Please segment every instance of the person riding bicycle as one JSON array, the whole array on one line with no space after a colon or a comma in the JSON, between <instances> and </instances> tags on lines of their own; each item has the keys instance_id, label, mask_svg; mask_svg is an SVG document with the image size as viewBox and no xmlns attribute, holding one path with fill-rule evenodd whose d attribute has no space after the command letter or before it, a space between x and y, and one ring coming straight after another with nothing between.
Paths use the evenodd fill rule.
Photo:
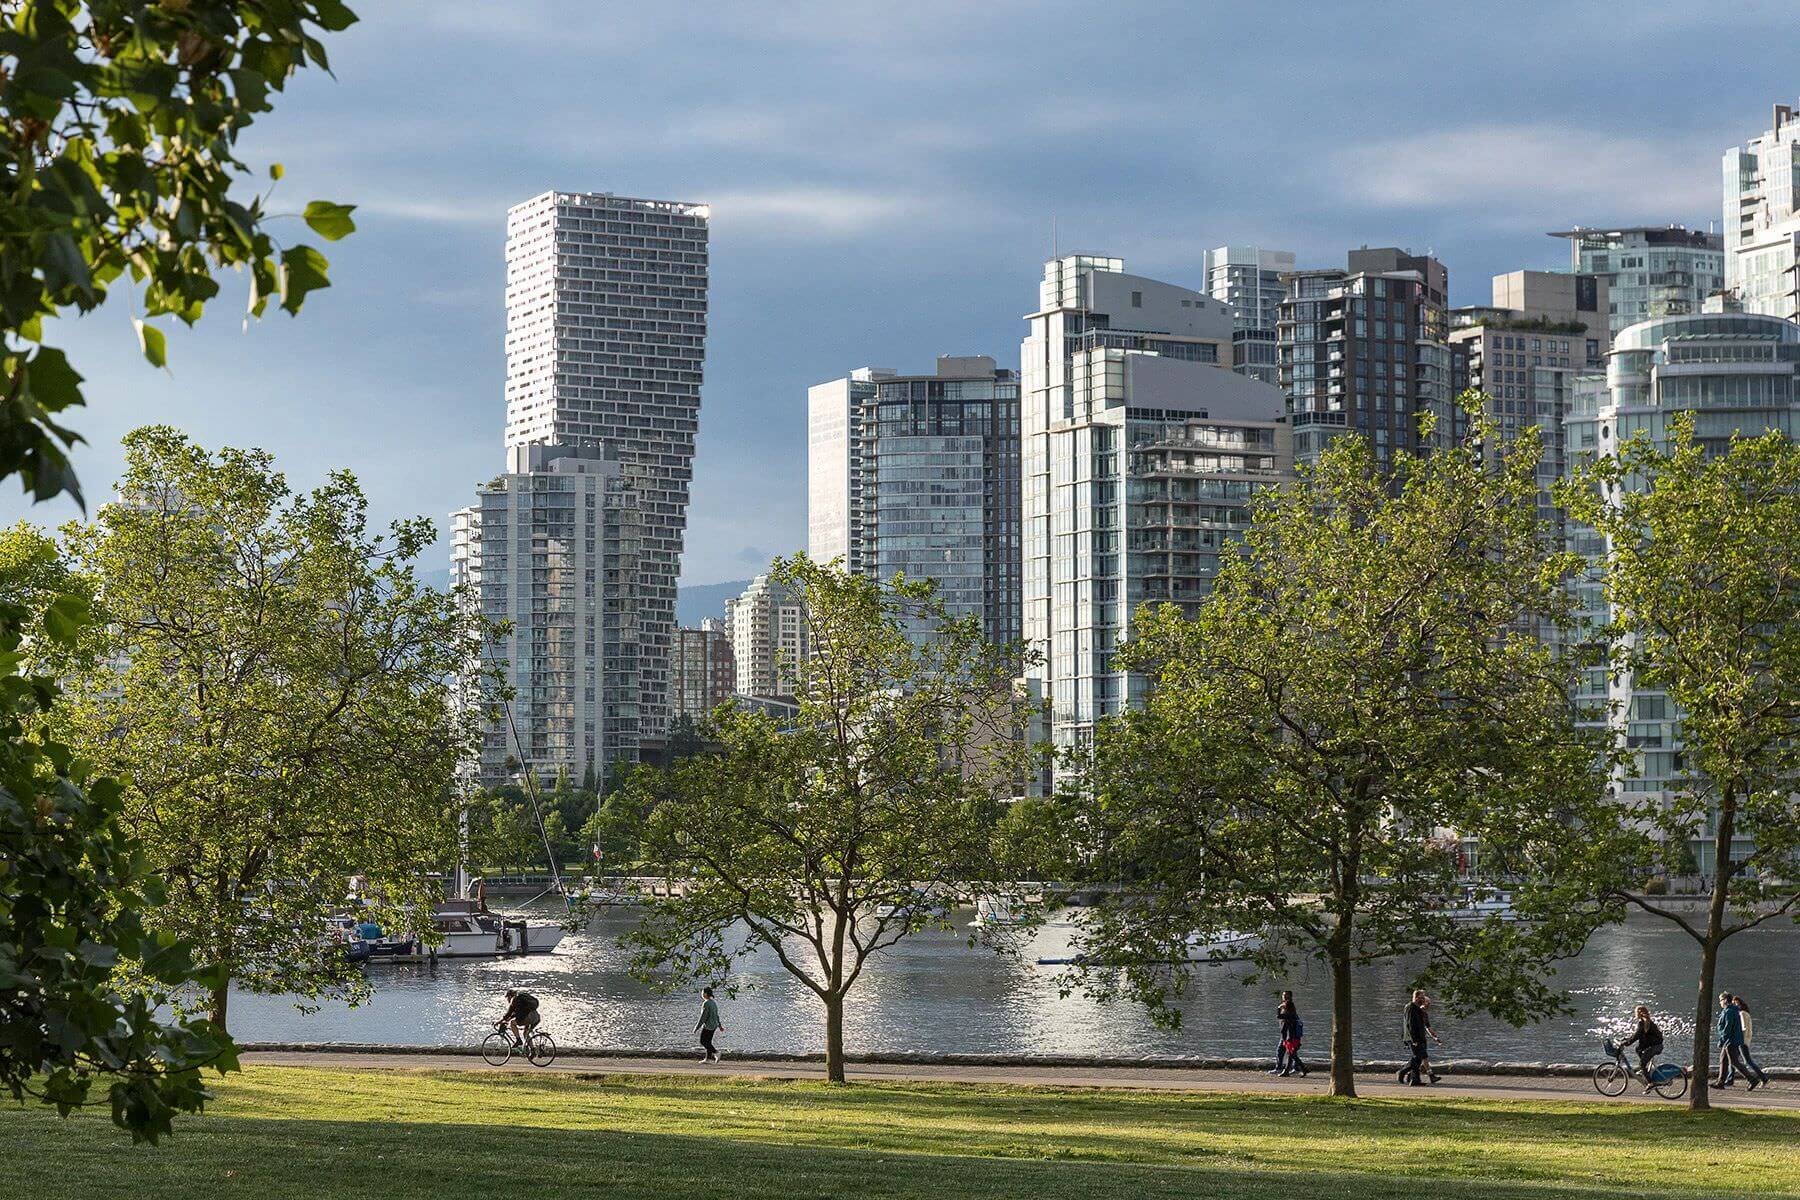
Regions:
<instances>
[{"instance_id":1,"label":"person riding bicycle","mask_svg":"<svg viewBox=\"0 0 1800 1200\"><path fill-rule=\"evenodd\" d=\"M1654 1021L1647 1006L1640 1004L1635 1009L1636 1027L1633 1035L1620 1043L1620 1048L1636 1045L1640 1069L1645 1080L1644 1092L1651 1091L1651 1072L1652 1060L1664 1050L1664 1037L1659 1027Z\"/></svg>"},{"instance_id":2,"label":"person riding bicycle","mask_svg":"<svg viewBox=\"0 0 1800 1200\"><path fill-rule=\"evenodd\" d=\"M498 1024L503 1029L510 1028L513 1035L514 1048L523 1048L522 1038L540 1023L539 1000L528 992L510 989L504 993L509 1005Z\"/></svg>"}]
</instances>

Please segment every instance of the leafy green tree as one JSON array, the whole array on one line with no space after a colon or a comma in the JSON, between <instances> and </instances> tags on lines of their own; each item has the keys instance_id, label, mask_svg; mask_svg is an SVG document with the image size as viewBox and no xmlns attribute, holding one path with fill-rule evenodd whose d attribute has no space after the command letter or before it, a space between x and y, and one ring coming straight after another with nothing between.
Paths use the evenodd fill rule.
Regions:
<instances>
[{"instance_id":1,"label":"leafy green tree","mask_svg":"<svg viewBox=\"0 0 1800 1200\"><path fill-rule=\"evenodd\" d=\"M608 796L582 827L582 837L585 845L598 852L597 865L600 869L615 872L636 862L639 854L639 840L642 817L631 792L621 791Z\"/></svg>"},{"instance_id":2,"label":"leafy green tree","mask_svg":"<svg viewBox=\"0 0 1800 1200\"><path fill-rule=\"evenodd\" d=\"M542 841L522 799L502 788L482 791L472 798L467 809L467 840L466 858L471 865L522 871L542 857Z\"/></svg>"},{"instance_id":3,"label":"leafy green tree","mask_svg":"<svg viewBox=\"0 0 1800 1200\"><path fill-rule=\"evenodd\" d=\"M721 979L734 958L761 947L770 951L821 1003L825 1018L827 1077L844 1082L843 1005L871 956L936 921L921 895L997 891L993 829L1020 755L1011 730L1014 657L982 639L977 618L950 618L928 585L898 579L885 585L798 557L775 562L770 578L800 597L810 638L798 716L786 729L761 712L720 710L714 732L719 751L632 773L628 789L649 814L644 841L647 857L690 879L684 896L652 906L627 940L638 973L667 980Z\"/></svg>"},{"instance_id":4,"label":"leafy green tree","mask_svg":"<svg viewBox=\"0 0 1800 1200\"><path fill-rule=\"evenodd\" d=\"M24 605L0 602L0 1082L17 1101L32 1096L64 1113L92 1103L96 1086L102 1087L114 1121L137 1139L156 1141L179 1111L197 1111L204 1102L201 1069L234 1069L236 1052L222 1030L201 1019L168 1024L157 1019L157 1002L179 989L208 982L193 966L186 947L167 935L149 932L141 915L163 902L164 892L141 849L124 833L119 818L123 792L117 780L93 775L91 765L45 730L57 687L47 678L19 673L21 632L32 618ZM72 592L44 600L40 614L45 640L72 650L89 624L87 597ZM122 988L117 973L128 965L139 986Z\"/></svg>"},{"instance_id":5,"label":"leafy green tree","mask_svg":"<svg viewBox=\"0 0 1800 1200\"><path fill-rule=\"evenodd\" d=\"M1675 417L1666 447L1641 434L1583 471L1561 494L1571 516L1601 533L1605 544L1604 596L1610 608L1613 669L1642 689L1661 689L1677 710L1686 777L1672 795L1616 794L1595 830L1599 851L1626 867L1611 898L1671 921L1700 946L1691 1108L1706 1109L1717 960L1721 945L1736 934L1800 910L1795 878L1800 846L1800 500L1800 444L1777 432L1710 446L1695 436L1692 416ZM1713 866L1706 912L1699 918L1646 895L1643 885L1654 875L1690 865L1692 841L1711 841ZM1736 839L1753 840L1749 853L1733 854Z\"/></svg>"},{"instance_id":6,"label":"leafy green tree","mask_svg":"<svg viewBox=\"0 0 1800 1200\"><path fill-rule=\"evenodd\" d=\"M243 186L252 172L236 155L237 140L299 70L328 63L320 35L346 29L356 18L339 0L167 0L16 0L0 10L0 154L0 229L6 249L0 260L0 476L17 474L36 499L80 491L65 453L80 437L60 423L66 410L82 403L80 377L61 350L43 344L45 318L96 309L125 274L141 288L142 318L135 321L142 352L154 366L166 362L165 334L151 319L169 314L191 326L219 291L216 273L234 267L249 275L248 314L261 317L271 297L295 314L308 293L327 286L327 260L309 244L282 245L271 232L268 200ZM315 201L305 206L304 221L321 237L336 240L354 229L348 205Z\"/></svg>"},{"instance_id":7,"label":"leafy green tree","mask_svg":"<svg viewBox=\"0 0 1800 1200\"><path fill-rule=\"evenodd\" d=\"M91 579L110 635L104 660L74 675L63 712L80 751L126 780L125 819L167 886L167 900L143 915L151 930L179 935L218 976L210 998L212 1020L226 1024L228 984L306 995L358 993L364 980L321 939L320 915L344 900L350 876L362 876L373 916L392 928L428 932L428 906L437 890L426 874L450 859L455 842L454 770L476 740L481 713L459 709L449 685L477 653L487 627L452 596L420 583L411 565L435 540L427 519L396 521L385 534L369 530L365 500L353 477L340 471L311 493L295 494L264 451L207 452L167 427L150 427L128 434L121 501L65 531L74 566Z\"/></svg>"},{"instance_id":8,"label":"leafy green tree","mask_svg":"<svg viewBox=\"0 0 1800 1200\"><path fill-rule=\"evenodd\" d=\"M1166 1022L1179 1019L1167 1002L1187 978L1189 936L1213 937L1226 930L1263 930L1257 967L1278 974L1305 957L1323 962L1332 976L1332 1093L1354 1096L1352 973L1361 964L1416 955L1459 1007L1482 1006L1514 1022L1558 1006L1544 976L1549 959L1575 951L1591 922L1561 896L1539 891L1532 925L1478 927L1456 922L1444 911L1460 885L1456 835L1480 837L1484 854L1525 878L1552 877L1569 848L1568 807L1600 788L1594 748L1577 737L1567 701L1568 667L1533 631L1560 615L1571 559L1547 552L1536 514L1536 437L1496 450L1496 430L1480 421L1469 440L1424 457L1404 456L1385 472L1363 439L1341 438L1296 483L1260 497L1239 553L1223 555L1210 597L1191 619L1171 605L1142 610L1117 662L1152 680L1144 707L1104 724L1064 827L1083 836L1095 876L1127 883L1081 933L1089 987L1133 995Z\"/></svg>"}]
</instances>

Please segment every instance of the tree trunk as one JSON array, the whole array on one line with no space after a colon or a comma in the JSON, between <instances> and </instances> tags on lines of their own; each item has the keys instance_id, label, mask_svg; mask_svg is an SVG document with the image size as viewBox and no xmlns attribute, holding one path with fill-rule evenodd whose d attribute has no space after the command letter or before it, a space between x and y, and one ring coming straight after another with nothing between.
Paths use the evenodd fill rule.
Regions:
<instances>
[{"instance_id":1,"label":"tree trunk","mask_svg":"<svg viewBox=\"0 0 1800 1200\"><path fill-rule=\"evenodd\" d=\"M1735 796L1728 791L1722 801L1714 848L1714 885L1710 902L1699 977L1689 1107L1692 1112L1710 1110L1710 1049L1714 1034L1715 979L1718 953L1723 934L1730 885L1729 854L1735 823Z\"/></svg>"},{"instance_id":2,"label":"tree trunk","mask_svg":"<svg viewBox=\"0 0 1800 1200\"><path fill-rule=\"evenodd\" d=\"M222 1032L226 1032L229 1000L229 978L222 980L210 990L209 1019Z\"/></svg>"},{"instance_id":3,"label":"tree trunk","mask_svg":"<svg viewBox=\"0 0 1800 1200\"><path fill-rule=\"evenodd\" d=\"M1331 1095L1352 1098L1357 1096L1354 1079L1352 970L1348 945L1348 929L1346 920L1340 922L1345 944L1332 946L1330 950L1333 990L1331 1063Z\"/></svg>"},{"instance_id":4,"label":"tree trunk","mask_svg":"<svg viewBox=\"0 0 1800 1200\"><path fill-rule=\"evenodd\" d=\"M826 1075L828 1083L845 1084L843 1028L843 1008L844 998L841 993L834 992L825 997L826 1013Z\"/></svg>"}]
</instances>

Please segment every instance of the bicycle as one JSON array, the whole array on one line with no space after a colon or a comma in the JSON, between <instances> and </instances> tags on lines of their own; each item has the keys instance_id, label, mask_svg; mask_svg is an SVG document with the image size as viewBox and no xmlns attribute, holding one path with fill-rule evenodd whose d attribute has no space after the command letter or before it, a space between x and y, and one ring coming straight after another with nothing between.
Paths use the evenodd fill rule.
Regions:
<instances>
[{"instance_id":1,"label":"bicycle","mask_svg":"<svg viewBox=\"0 0 1800 1200\"><path fill-rule=\"evenodd\" d=\"M1654 1065L1648 1075L1628 1062L1624 1048L1609 1038L1603 1041L1604 1050L1612 1057L1612 1061L1598 1065L1593 1072L1594 1087L1604 1096L1616 1097L1624 1093L1632 1079L1642 1079L1648 1087L1667 1099L1678 1099L1685 1095L1689 1085L1688 1069L1669 1063Z\"/></svg>"},{"instance_id":2,"label":"bicycle","mask_svg":"<svg viewBox=\"0 0 1800 1200\"><path fill-rule=\"evenodd\" d=\"M497 1067L506 1065L521 1047L515 1046L513 1035L506 1031L503 1022L498 1022L494 1031L485 1038L481 1047L482 1057L488 1065ZM523 1033L523 1051L528 1061L534 1066L545 1067L554 1062L557 1052L554 1040L546 1031L535 1027Z\"/></svg>"}]
</instances>

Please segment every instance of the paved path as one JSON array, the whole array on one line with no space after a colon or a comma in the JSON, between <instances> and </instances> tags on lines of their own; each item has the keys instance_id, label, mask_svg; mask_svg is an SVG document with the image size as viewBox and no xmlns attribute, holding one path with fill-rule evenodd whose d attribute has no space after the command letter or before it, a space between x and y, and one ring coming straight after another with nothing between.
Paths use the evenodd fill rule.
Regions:
<instances>
[{"instance_id":1,"label":"paved path","mask_svg":"<svg viewBox=\"0 0 1800 1200\"><path fill-rule=\"evenodd\" d=\"M903 1082L914 1081L1170 1090L1309 1093L1321 1094L1328 1090L1327 1072L1317 1068L1305 1079L1286 1079L1244 1070L1115 1066L1090 1067L894 1064L862 1062L849 1064L847 1072L852 1080ZM1587 1078L1562 1076L1456 1075L1453 1070L1429 1091L1398 1085L1390 1072L1359 1074L1357 1089L1363 1096L1404 1096L1439 1095L1477 1098L1603 1101ZM817 1079L823 1076L822 1062L728 1057L718 1065L674 1058L569 1056L559 1058L547 1071L590 1074L715 1075L778 1079ZM244 1052L244 1064L390 1070L527 1071L535 1069L517 1062L504 1068L489 1067L478 1055L456 1054L268 1050ZM1748 1094L1742 1085L1710 1093L1715 1106L1800 1109L1800 1082L1779 1078L1772 1087ZM1644 1097L1634 1084L1618 1102L1673 1104L1653 1095Z\"/></svg>"}]
</instances>

